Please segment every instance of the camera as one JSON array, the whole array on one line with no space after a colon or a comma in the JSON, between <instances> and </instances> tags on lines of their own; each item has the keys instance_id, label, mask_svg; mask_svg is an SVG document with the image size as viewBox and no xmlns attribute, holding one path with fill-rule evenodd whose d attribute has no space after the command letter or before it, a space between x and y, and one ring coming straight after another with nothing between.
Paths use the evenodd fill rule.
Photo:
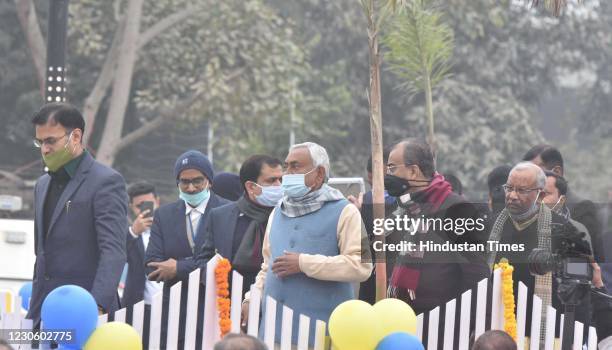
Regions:
<instances>
[{"instance_id":1,"label":"camera","mask_svg":"<svg viewBox=\"0 0 612 350\"><path fill-rule=\"evenodd\" d=\"M528 257L528 264L530 272L535 275L543 275L551 271L560 283L571 281L580 284L590 284L593 277L593 272L590 264L591 250L589 243L585 238L585 233L579 231L569 222L562 224L552 224L552 251L538 248L532 250Z\"/></svg>"},{"instance_id":2,"label":"camera","mask_svg":"<svg viewBox=\"0 0 612 350\"><path fill-rule=\"evenodd\" d=\"M563 350L571 350L574 336L574 324L576 308L588 296L592 286L593 271L591 265L592 254L589 242L585 238L586 234L578 231L570 221L562 224L551 224L551 251L544 249L535 249L528 255L528 266L531 274L543 275L551 271L558 283L557 290L557 295L564 308L563 340L562 345Z\"/></svg>"}]
</instances>

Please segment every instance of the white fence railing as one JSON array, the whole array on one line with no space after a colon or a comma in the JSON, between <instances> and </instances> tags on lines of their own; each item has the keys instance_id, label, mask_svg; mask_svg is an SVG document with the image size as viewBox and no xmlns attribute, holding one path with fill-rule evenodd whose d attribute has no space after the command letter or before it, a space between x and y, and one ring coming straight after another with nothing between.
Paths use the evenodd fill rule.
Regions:
<instances>
[{"instance_id":1,"label":"white fence railing","mask_svg":"<svg viewBox=\"0 0 612 350\"><path fill-rule=\"evenodd\" d=\"M493 282L490 289L487 278L481 281L477 285L475 313L472 318L472 290L465 291L458 300L451 300L444 305L444 331L440 334L439 327L441 307L437 307L429 312L426 319L423 314L417 316L417 336L424 344L428 350L437 350L440 343L444 350L458 349L468 350L471 331L476 338L489 329L504 329L504 312L501 295L501 270L496 270L493 275ZM314 350L324 350L326 342L326 320L315 320L303 315L293 317L293 310L268 297L265 313L265 333L262 340L270 349L274 349L276 322L281 322L280 350L291 350L292 325L295 320L299 321L298 349L308 349L309 327L311 322L315 322L316 328ZM538 296L533 295L533 306L530 314L527 309L527 298L529 291L523 283L519 283L519 289L516 302L517 308L517 342L519 350L525 349L525 328L527 318L531 316L530 350L553 350L555 338L556 310L548 305L544 329L540 329L542 301ZM214 258L208 263L205 300L202 346L203 350L211 350L220 337L217 307L216 303L214 270L218 260ZM32 329L32 322L23 318L24 314L21 310L21 299L8 291L0 291L0 329ZM196 345L196 312L199 299L200 269L190 273L188 292L184 350L194 350ZM167 325L167 349L176 349L179 335L179 316L181 300L181 282L171 287L169 314ZM149 349L159 349L161 330L162 294L158 293L153 298L149 328ZM234 271L232 275L231 306L232 332L236 333L240 331L241 298L243 283L242 276ZM248 335L258 336L261 301L261 291L251 285L251 298L247 330ZM144 302L142 301L132 306L132 320L131 324L142 337L144 325ZM573 344L575 350L583 349L585 331L582 323L576 321ZM586 345L589 350L597 350L597 336L594 328L590 327L586 332L587 338ZM121 309L114 313L114 320L118 322L126 322L126 309ZM490 323L486 325L487 313L487 295L491 288ZM98 325L108 322L108 315L100 315L98 321ZM540 347L540 331L545 332L545 345ZM276 320L276 308L282 308L282 319ZM29 345L21 345L15 349L30 349ZM459 323L455 320L457 307L459 307ZM470 329L471 318L475 320L473 329ZM454 328L459 325L457 340ZM426 328L427 332L426 340L423 333ZM561 314L561 325L564 318Z\"/></svg>"}]
</instances>

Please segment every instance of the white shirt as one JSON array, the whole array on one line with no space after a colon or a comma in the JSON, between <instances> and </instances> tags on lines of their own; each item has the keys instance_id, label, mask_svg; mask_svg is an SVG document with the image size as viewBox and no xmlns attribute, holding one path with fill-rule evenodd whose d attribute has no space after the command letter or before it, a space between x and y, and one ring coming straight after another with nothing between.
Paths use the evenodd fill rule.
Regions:
<instances>
[{"instance_id":1,"label":"white shirt","mask_svg":"<svg viewBox=\"0 0 612 350\"><path fill-rule=\"evenodd\" d=\"M163 290L163 282L150 281L147 277L145 272L145 279L144 298L145 304L151 305L153 296ZM146 251L150 237L150 229L148 229L141 234L144 247L145 253ZM129 231L133 238L138 238L138 236L134 234L132 229L130 226Z\"/></svg>"},{"instance_id":2,"label":"white shirt","mask_svg":"<svg viewBox=\"0 0 612 350\"><path fill-rule=\"evenodd\" d=\"M185 204L185 215L189 215L192 225L194 232L191 232L191 227L186 227L190 234L195 234L197 231L199 222L207 207L208 199L201 203L195 208L190 206L186 201Z\"/></svg>"}]
</instances>

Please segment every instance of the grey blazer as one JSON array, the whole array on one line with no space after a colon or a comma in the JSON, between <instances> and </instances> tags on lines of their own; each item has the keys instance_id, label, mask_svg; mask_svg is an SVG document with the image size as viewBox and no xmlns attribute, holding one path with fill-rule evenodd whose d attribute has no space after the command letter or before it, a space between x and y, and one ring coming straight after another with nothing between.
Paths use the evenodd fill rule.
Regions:
<instances>
[{"instance_id":1,"label":"grey blazer","mask_svg":"<svg viewBox=\"0 0 612 350\"><path fill-rule=\"evenodd\" d=\"M127 205L128 201L124 179L118 172L94 160L90 154L86 153L81 161L73 178L69 181L58 202L49 224L49 229L44 240L43 224L43 207L51 177L47 174L42 175L38 180L35 187L35 247L36 261L34 269L31 303L27 318L34 320L35 324L39 322L42 304L46 296L57 287L70 284L81 286L92 294L98 304L107 312L114 312L119 307L117 288L126 259L126 248L125 229L127 225Z\"/></svg>"}]
</instances>

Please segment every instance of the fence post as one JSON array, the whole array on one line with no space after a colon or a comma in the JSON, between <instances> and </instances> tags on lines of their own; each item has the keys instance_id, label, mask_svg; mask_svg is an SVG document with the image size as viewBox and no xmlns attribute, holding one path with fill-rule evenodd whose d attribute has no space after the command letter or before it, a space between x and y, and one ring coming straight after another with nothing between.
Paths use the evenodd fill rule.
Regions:
<instances>
[{"instance_id":1,"label":"fence post","mask_svg":"<svg viewBox=\"0 0 612 350\"><path fill-rule=\"evenodd\" d=\"M320 320L316 320L316 330L315 339L314 350L325 350L326 325L326 323Z\"/></svg>"},{"instance_id":2,"label":"fence post","mask_svg":"<svg viewBox=\"0 0 612 350\"><path fill-rule=\"evenodd\" d=\"M462 294L461 301L460 329L459 340L459 350L468 350L469 346L470 327L471 315L471 308L472 290L468 290Z\"/></svg>"},{"instance_id":3,"label":"fence post","mask_svg":"<svg viewBox=\"0 0 612 350\"><path fill-rule=\"evenodd\" d=\"M301 314L299 316L299 320L298 339L297 350L308 350L309 337L310 319L309 317Z\"/></svg>"},{"instance_id":4,"label":"fence post","mask_svg":"<svg viewBox=\"0 0 612 350\"><path fill-rule=\"evenodd\" d=\"M588 350L597 350L597 337L596 330L594 327L590 327L589 329L588 338Z\"/></svg>"},{"instance_id":5,"label":"fence post","mask_svg":"<svg viewBox=\"0 0 612 350\"><path fill-rule=\"evenodd\" d=\"M98 327L108 322L108 314L98 315L98 321L97 325Z\"/></svg>"},{"instance_id":6,"label":"fence post","mask_svg":"<svg viewBox=\"0 0 612 350\"><path fill-rule=\"evenodd\" d=\"M205 298L204 303L204 316L202 338L202 348L205 350L209 350L213 348L215 343L220 339L220 328L218 320L218 310L216 300L217 299L216 292L217 286L215 276L215 270L218 263L222 256L216 255L210 259L206 266Z\"/></svg>"},{"instance_id":7,"label":"fence post","mask_svg":"<svg viewBox=\"0 0 612 350\"><path fill-rule=\"evenodd\" d=\"M150 322L149 333L149 347L152 349L160 349L161 326L162 306L163 296L163 292L161 291L156 294L153 297L151 308Z\"/></svg>"},{"instance_id":8,"label":"fence post","mask_svg":"<svg viewBox=\"0 0 612 350\"><path fill-rule=\"evenodd\" d=\"M179 328L181 296L182 282L179 281L170 288L170 298L168 310L167 338L166 345L168 349L176 349L178 346L178 338Z\"/></svg>"},{"instance_id":9,"label":"fence post","mask_svg":"<svg viewBox=\"0 0 612 350\"><path fill-rule=\"evenodd\" d=\"M478 282L477 303L476 315L475 336L476 339L485 332L486 312L486 308L488 288L488 279L486 278Z\"/></svg>"},{"instance_id":10,"label":"fence post","mask_svg":"<svg viewBox=\"0 0 612 350\"><path fill-rule=\"evenodd\" d=\"M517 350L524 350L525 346L525 331L527 315L527 288L523 282L518 282L518 287L517 312Z\"/></svg>"},{"instance_id":11,"label":"fence post","mask_svg":"<svg viewBox=\"0 0 612 350\"><path fill-rule=\"evenodd\" d=\"M269 296L267 296L266 299L265 323L264 342L268 347L270 349L274 349L275 337L276 326L275 322L276 316L276 300Z\"/></svg>"},{"instance_id":12,"label":"fence post","mask_svg":"<svg viewBox=\"0 0 612 350\"><path fill-rule=\"evenodd\" d=\"M231 303L231 307L230 316L232 324L231 329L231 333L240 333L241 314L242 308L242 300L243 280L243 276L235 270L232 273L232 280Z\"/></svg>"},{"instance_id":13,"label":"fence post","mask_svg":"<svg viewBox=\"0 0 612 350\"><path fill-rule=\"evenodd\" d=\"M145 305L144 300L142 300L132 306L133 310L132 315L132 325L136 331L137 331L141 338L142 340L143 338L144 320L144 309Z\"/></svg>"},{"instance_id":14,"label":"fence post","mask_svg":"<svg viewBox=\"0 0 612 350\"><path fill-rule=\"evenodd\" d=\"M126 309L124 308L117 310L114 315L114 321L117 322L126 323Z\"/></svg>"},{"instance_id":15,"label":"fence post","mask_svg":"<svg viewBox=\"0 0 612 350\"><path fill-rule=\"evenodd\" d=\"M530 338L530 345L529 350L535 350L539 349L540 343L540 332L542 312L541 313L542 305L542 300L538 296L534 294L533 296L532 317L531 329Z\"/></svg>"},{"instance_id":16,"label":"fence post","mask_svg":"<svg viewBox=\"0 0 612 350\"><path fill-rule=\"evenodd\" d=\"M280 350L291 350L292 334L293 310L286 306L283 306L282 320L281 331L281 343Z\"/></svg>"},{"instance_id":17,"label":"fence post","mask_svg":"<svg viewBox=\"0 0 612 350\"><path fill-rule=\"evenodd\" d=\"M189 350L195 349L196 345L196 329L198 316L199 316L197 312L193 312L193 310L198 310L200 285L200 278L201 270L197 268L189 274L187 301L187 309L185 328L185 336L184 349Z\"/></svg>"},{"instance_id":18,"label":"fence post","mask_svg":"<svg viewBox=\"0 0 612 350\"><path fill-rule=\"evenodd\" d=\"M419 340L419 341L423 342L423 337L424 319L424 314L419 314L417 317L417 333L416 335Z\"/></svg>"},{"instance_id":19,"label":"fence post","mask_svg":"<svg viewBox=\"0 0 612 350\"><path fill-rule=\"evenodd\" d=\"M574 335L573 344L573 349L578 350L582 350L583 338L584 324L578 321L575 321Z\"/></svg>"},{"instance_id":20,"label":"fence post","mask_svg":"<svg viewBox=\"0 0 612 350\"><path fill-rule=\"evenodd\" d=\"M545 350L553 350L554 348L555 329L556 325L556 310L551 306L547 306L546 322L545 339Z\"/></svg>"},{"instance_id":21,"label":"fence post","mask_svg":"<svg viewBox=\"0 0 612 350\"><path fill-rule=\"evenodd\" d=\"M428 343L427 350L437 350L438 346L438 336L439 318L440 308L439 306L430 311L429 315L428 328Z\"/></svg>"},{"instance_id":22,"label":"fence post","mask_svg":"<svg viewBox=\"0 0 612 350\"><path fill-rule=\"evenodd\" d=\"M456 298L446 303L445 312L444 336L443 347L444 350L453 350L454 340L455 321L456 303Z\"/></svg>"},{"instance_id":23,"label":"fence post","mask_svg":"<svg viewBox=\"0 0 612 350\"><path fill-rule=\"evenodd\" d=\"M501 269L496 269L493 274L492 302L491 315L491 330L503 330L503 311L502 294Z\"/></svg>"}]
</instances>

